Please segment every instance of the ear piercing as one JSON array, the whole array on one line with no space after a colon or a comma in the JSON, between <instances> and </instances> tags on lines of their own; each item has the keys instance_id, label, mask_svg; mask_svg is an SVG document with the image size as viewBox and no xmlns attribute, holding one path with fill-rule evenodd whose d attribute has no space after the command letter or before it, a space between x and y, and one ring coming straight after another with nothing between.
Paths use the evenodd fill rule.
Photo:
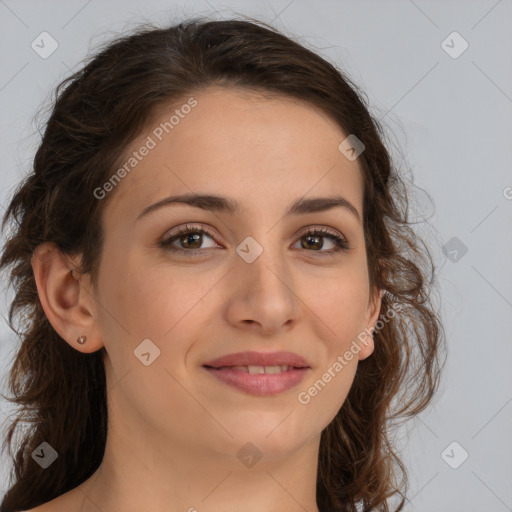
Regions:
<instances>
[{"instance_id":1,"label":"ear piercing","mask_svg":"<svg viewBox=\"0 0 512 512\"><path fill-rule=\"evenodd\" d=\"M80 344L84 344L86 341L86 336L79 336L77 339L77 343Z\"/></svg>"}]
</instances>

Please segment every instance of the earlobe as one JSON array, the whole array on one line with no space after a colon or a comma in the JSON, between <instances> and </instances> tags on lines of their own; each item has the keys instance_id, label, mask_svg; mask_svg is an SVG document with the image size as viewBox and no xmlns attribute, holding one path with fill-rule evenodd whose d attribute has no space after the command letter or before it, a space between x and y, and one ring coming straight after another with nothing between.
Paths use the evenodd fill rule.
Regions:
<instances>
[{"instance_id":1,"label":"earlobe","mask_svg":"<svg viewBox=\"0 0 512 512\"><path fill-rule=\"evenodd\" d=\"M103 345L97 322L95 303L90 291L86 289L87 278L78 274L72 267L70 263L70 258L65 256L54 243L45 243L38 246L34 252L31 262L40 302L48 320L59 336L80 352L89 353L100 349ZM86 337L88 343L76 343L81 336Z\"/></svg>"}]
</instances>

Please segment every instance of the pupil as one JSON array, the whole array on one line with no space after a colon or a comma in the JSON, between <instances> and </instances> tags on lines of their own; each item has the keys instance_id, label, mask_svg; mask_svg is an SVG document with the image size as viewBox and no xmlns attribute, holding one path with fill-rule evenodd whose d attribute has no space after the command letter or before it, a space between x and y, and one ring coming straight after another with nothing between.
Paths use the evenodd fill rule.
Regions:
<instances>
[{"instance_id":1,"label":"pupil","mask_svg":"<svg viewBox=\"0 0 512 512\"><path fill-rule=\"evenodd\" d=\"M309 242L312 239L317 240L316 245L318 245L317 249L318 248L322 248L323 244L324 243L320 242L319 241L321 237L320 237L316 235L310 235L306 236L306 238Z\"/></svg>"},{"instance_id":2,"label":"pupil","mask_svg":"<svg viewBox=\"0 0 512 512\"><path fill-rule=\"evenodd\" d=\"M188 234L184 235L185 241L186 239L186 244L184 244L188 247L190 247L189 241L193 238L195 238L195 242L200 241L200 234L196 233L190 233L192 234ZM191 248L198 248L198 246L196 245ZM201 245L199 242L199 246ZM193 240L192 243L193 245Z\"/></svg>"}]
</instances>

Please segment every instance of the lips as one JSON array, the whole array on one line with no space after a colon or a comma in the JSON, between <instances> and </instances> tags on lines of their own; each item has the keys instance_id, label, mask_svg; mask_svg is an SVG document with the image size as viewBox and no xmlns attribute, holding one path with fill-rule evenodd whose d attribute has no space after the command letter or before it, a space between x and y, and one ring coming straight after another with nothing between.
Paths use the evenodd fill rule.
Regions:
<instances>
[{"instance_id":1,"label":"lips","mask_svg":"<svg viewBox=\"0 0 512 512\"><path fill-rule=\"evenodd\" d=\"M232 354L210 361L203 366L215 379L250 395L263 396L274 395L293 388L301 382L307 372L311 370L306 360L299 355L289 352L260 353L256 352L242 352L240 353Z\"/></svg>"}]
</instances>

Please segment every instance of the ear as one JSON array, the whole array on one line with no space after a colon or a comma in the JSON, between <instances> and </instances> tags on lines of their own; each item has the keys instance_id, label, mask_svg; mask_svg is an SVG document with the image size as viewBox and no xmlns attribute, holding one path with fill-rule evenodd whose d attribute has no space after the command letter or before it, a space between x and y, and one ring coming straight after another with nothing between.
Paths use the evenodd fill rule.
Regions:
<instances>
[{"instance_id":1,"label":"ear","mask_svg":"<svg viewBox=\"0 0 512 512\"><path fill-rule=\"evenodd\" d=\"M78 274L75 270L76 266L70 256L65 256L54 243L43 243L36 248L31 260L32 267L37 287L38 295L43 309L50 323L57 333L71 346L80 352L87 353L95 352L104 346L99 329L96 303L94 298L89 276L85 274ZM77 338L81 336L86 336L87 340L84 344L77 344Z\"/></svg>"},{"instance_id":2,"label":"ear","mask_svg":"<svg viewBox=\"0 0 512 512\"><path fill-rule=\"evenodd\" d=\"M358 343L361 348L359 352L359 360L365 359L373 353L374 349L374 340L372 334L379 317L382 302L382 298L386 290L374 289L373 293L371 294L366 314L362 334L362 340L358 341Z\"/></svg>"}]
</instances>

